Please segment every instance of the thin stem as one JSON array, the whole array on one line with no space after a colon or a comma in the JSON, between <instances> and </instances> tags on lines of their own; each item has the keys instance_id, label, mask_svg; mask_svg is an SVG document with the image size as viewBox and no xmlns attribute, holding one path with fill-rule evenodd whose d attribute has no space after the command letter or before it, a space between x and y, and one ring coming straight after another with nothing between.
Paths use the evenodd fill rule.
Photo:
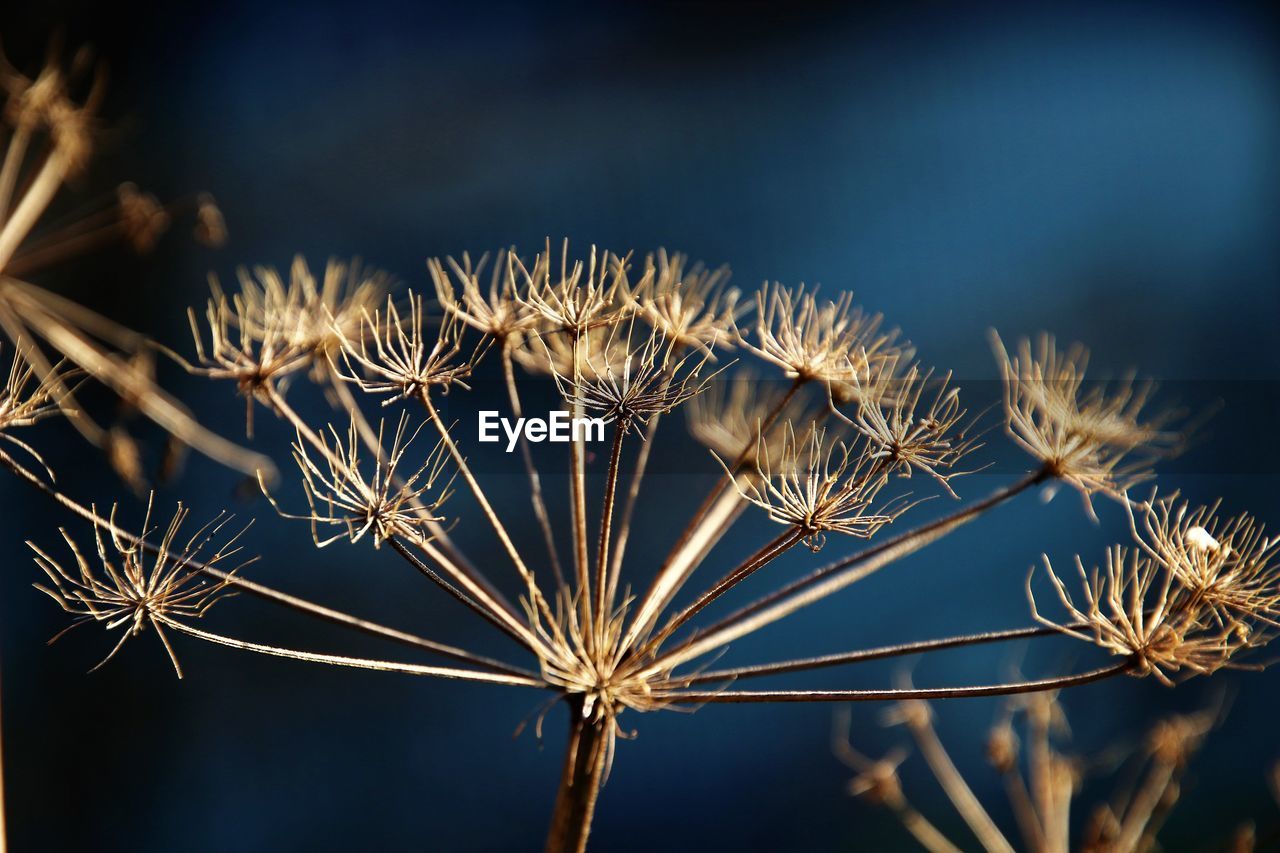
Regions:
<instances>
[{"instance_id":1,"label":"thin stem","mask_svg":"<svg viewBox=\"0 0 1280 853\"><path fill-rule=\"evenodd\" d=\"M525 686L543 688L548 686L539 679L529 677L444 667L439 667L311 652L250 642L202 630L169 618L155 616L158 622L181 633L221 645L266 655L353 668L455 679L516 686Z\"/></svg>"},{"instance_id":2,"label":"thin stem","mask_svg":"<svg viewBox=\"0 0 1280 853\"><path fill-rule=\"evenodd\" d=\"M907 725L922 754L945 793L984 848L991 853L1013 853L1013 848L997 827L956 768L928 719L929 713L927 708L917 708L906 712Z\"/></svg>"},{"instance_id":3,"label":"thin stem","mask_svg":"<svg viewBox=\"0 0 1280 853\"><path fill-rule=\"evenodd\" d=\"M582 853L586 848L596 805L604 776L608 749L607 742L608 734L604 729L604 724L583 719L580 702L570 702L570 732L561 779L545 849L547 853Z\"/></svg>"},{"instance_id":4,"label":"thin stem","mask_svg":"<svg viewBox=\"0 0 1280 853\"><path fill-rule=\"evenodd\" d=\"M542 490L541 478L534 462L531 449L522 432L518 439L523 461L530 484L531 491L530 496L535 516L539 523L548 552L554 579L558 587L564 587L564 576L555 542L555 538ZM504 375L509 399L513 414L517 419L522 417L523 409L515 377L510 340L504 339L501 350Z\"/></svg>"},{"instance_id":5,"label":"thin stem","mask_svg":"<svg viewBox=\"0 0 1280 853\"><path fill-rule=\"evenodd\" d=\"M703 672L681 681L688 685L735 680L838 666L954 648L1047 636L1057 636L1061 630L1057 627L1038 626L987 632L885 646L827 655ZM1065 626L1069 628L1086 627L1082 624Z\"/></svg>"},{"instance_id":6,"label":"thin stem","mask_svg":"<svg viewBox=\"0 0 1280 853\"><path fill-rule=\"evenodd\" d=\"M785 702L896 701L1001 696L1049 691L1091 683L1125 673L1134 668L1137 662L1129 657L1121 662L1079 674L990 685L935 688L908 688L816 691L791 690L759 691L673 691L656 695L664 701L683 704Z\"/></svg>"},{"instance_id":7,"label":"thin stem","mask_svg":"<svg viewBox=\"0 0 1280 853\"><path fill-rule=\"evenodd\" d=\"M472 654L464 650L439 643L347 614L297 597L189 559L186 563L188 568L262 599L288 608L297 612L364 633L453 658L491 667L500 671L524 673L507 664ZM109 521L67 497L41 480L0 450L0 464L72 513L152 553L161 553L158 546L117 527Z\"/></svg>"},{"instance_id":8,"label":"thin stem","mask_svg":"<svg viewBox=\"0 0 1280 853\"><path fill-rule=\"evenodd\" d=\"M722 492L731 485L732 478L757 447L762 435L770 429L778 417L806 381L798 378L792 382L787 392L770 411L761 423L756 433L734 460L717 479L715 484L696 510L668 555L663 564L671 562L686 545Z\"/></svg>"},{"instance_id":9,"label":"thin stem","mask_svg":"<svg viewBox=\"0 0 1280 853\"><path fill-rule=\"evenodd\" d=\"M486 518L495 532L528 590L533 603L550 623L554 624L555 620L537 584L532 571L528 568L501 521L492 507L486 495L454 441L427 391L423 389L419 397L455 463ZM538 640L538 647L545 645Z\"/></svg>"},{"instance_id":10,"label":"thin stem","mask_svg":"<svg viewBox=\"0 0 1280 853\"><path fill-rule=\"evenodd\" d=\"M612 602L608 596L609 545L613 512L623 444L628 426L620 420L614 425L614 434L607 471L600 526L596 565L595 612L597 634L603 644L604 628Z\"/></svg>"},{"instance_id":11,"label":"thin stem","mask_svg":"<svg viewBox=\"0 0 1280 853\"><path fill-rule=\"evenodd\" d=\"M647 431L639 449L617 529L616 543L614 547L610 565L609 600L616 600L616 591L621 572L624 555L629 539L632 518L638 501L638 497L646 471L658 426L661 420L661 413L656 413L650 420Z\"/></svg>"},{"instance_id":12,"label":"thin stem","mask_svg":"<svg viewBox=\"0 0 1280 853\"><path fill-rule=\"evenodd\" d=\"M800 541L806 533L802 528L793 526L786 531L773 539L737 567L728 573L710 589L705 592L690 606L675 616L650 644L654 649L658 646L711 603L751 575L784 553Z\"/></svg>"},{"instance_id":13,"label":"thin stem","mask_svg":"<svg viewBox=\"0 0 1280 853\"><path fill-rule=\"evenodd\" d=\"M688 660L766 625L814 602L820 600L869 575L886 565L936 541L959 527L1032 487L1040 484L1051 476L1048 468L1041 468L1015 483L1000 489L981 501L830 564L734 612L706 629L703 633L664 657L670 659Z\"/></svg>"},{"instance_id":14,"label":"thin stem","mask_svg":"<svg viewBox=\"0 0 1280 853\"><path fill-rule=\"evenodd\" d=\"M1145 781L1127 810L1121 827L1116 839L1116 849L1139 849L1138 844L1173 779L1175 768L1171 762L1155 759Z\"/></svg>"}]
</instances>

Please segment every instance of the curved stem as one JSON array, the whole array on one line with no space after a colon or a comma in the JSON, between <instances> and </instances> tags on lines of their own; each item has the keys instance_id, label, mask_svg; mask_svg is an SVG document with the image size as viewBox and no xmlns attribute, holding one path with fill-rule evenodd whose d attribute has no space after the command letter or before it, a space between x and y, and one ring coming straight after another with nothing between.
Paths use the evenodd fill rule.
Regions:
<instances>
[{"instance_id":1,"label":"curved stem","mask_svg":"<svg viewBox=\"0 0 1280 853\"><path fill-rule=\"evenodd\" d=\"M164 626L193 637L233 648L284 658L361 669L482 682L514 686L547 687L540 679L499 673L491 673L447 667L438 667L304 651L244 641L196 628L169 618L153 617Z\"/></svg>"},{"instance_id":2,"label":"curved stem","mask_svg":"<svg viewBox=\"0 0 1280 853\"><path fill-rule=\"evenodd\" d=\"M1119 663L1074 675L990 685L935 688L910 688L814 691L795 690L755 691L676 691L656 695L662 700L673 703L688 704L766 702L787 702L894 701L1000 696L1048 691L1087 684L1125 673L1134 668L1137 662L1129 657Z\"/></svg>"}]
</instances>

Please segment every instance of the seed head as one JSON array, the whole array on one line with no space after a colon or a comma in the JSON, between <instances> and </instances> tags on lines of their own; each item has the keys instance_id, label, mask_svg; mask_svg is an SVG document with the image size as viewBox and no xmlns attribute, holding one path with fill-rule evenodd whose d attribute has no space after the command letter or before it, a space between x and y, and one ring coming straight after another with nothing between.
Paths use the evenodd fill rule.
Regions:
<instances>
[{"instance_id":1,"label":"seed head","mask_svg":"<svg viewBox=\"0 0 1280 853\"><path fill-rule=\"evenodd\" d=\"M1243 621L1245 631L1251 622L1262 621L1275 627L1280 614L1280 565L1276 560L1280 539L1267 539L1263 526L1245 513L1225 520L1217 517L1220 502L1198 508L1172 498L1138 505L1134 514L1134 533L1140 548L1169 572L1180 585L1210 608L1213 618L1224 625Z\"/></svg>"},{"instance_id":2,"label":"seed head","mask_svg":"<svg viewBox=\"0 0 1280 853\"><path fill-rule=\"evenodd\" d=\"M929 475L954 497L949 479L967 472L955 470L955 466L968 453L980 446L970 432L972 425L965 422L967 412L960 404L958 387L949 386L950 373L934 384L931 371L922 375L918 367L913 365L903 379L886 384L886 392L859 405L854 418L841 417L870 442L873 458L880 460L888 472L910 477L913 470ZM926 410L919 407L922 396L930 386L933 394Z\"/></svg>"},{"instance_id":3,"label":"seed head","mask_svg":"<svg viewBox=\"0 0 1280 853\"><path fill-rule=\"evenodd\" d=\"M443 263L438 259L428 260L428 268L434 282L438 299L444 310L472 328L497 340L516 339L540 320L539 311L517 297L517 258L506 250L496 254L487 289L481 286L480 279L486 266L487 256L482 257L474 267L469 256L464 253L460 262L450 257Z\"/></svg>"},{"instance_id":4,"label":"seed head","mask_svg":"<svg viewBox=\"0 0 1280 853\"><path fill-rule=\"evenodd\" d=\"M294 445L294 458L300 472L310 512L302 516L285 513L268 493L268 498L283 517L310 522L316 547L325 547L342 538L355 543L370 533L375 548L394 536L425 543L430 537L426 527L444 519L437 512L451 492L447 483L432 501L423 500L425 494L434 489L445 468L444 442L437 443L421 467L404 476L398 469L422 426L408 433L408 415L402 412L389 451L380 452L367 474L361 455L363 445L354 416L344 437L330 424L328 434L318 435L319 448L300 435ZM383 448L384 424L380 421L377 438L378 448ZM340 532L329 534L331 528L338 528Z\"/></svg>"},{"instance_id":5,"label":"seed head","mask_svg":"<svg viewBox=\"0 0 1280 853\"><path fill-rule=\"evenodd\" d=\"M446 395L453 384L470 389L466 382L487 347L487 340L479 343L467 359L461 358L464 326L456 313L446 313L436 335L431 335L425 327L427 320L421 296L409 292L407 315L389 297L384 311L364 314L362 334L344 338L342 378L357 385L364 393L389 395L383 402L384 406L406 399L417 397L435 388Z\"/></svg>"},{"instance_id":6,"label":"seed head","mask_svg":"<svg viewBox=\"0 0 1280 853\"><path fill-rule=\"evenodd\" d=\"M895 501L872 513L870 506L887 481L884 470L864 447L839 441L827 443L825 431L812 426L804 437L798 440L789 422L785 425L780 454L771 457L765 445L756 467L757 478L745 482L735 477L735 486L745 499L766 510L773 521L794 526L805 533L805 543L815 552L823 547L826 532L831 531L867 539L883 526L892 522L906 507Z\"/></svg>"},{"instance_id":7,"label":"seed head","mask_svg":"<svg viewBox=\"0 0 1280 853\"><path fill-rule=\"evenodd\" d=\"M1105 567L1087 574L1079 557L1075 558L1083 595L1083 606L1077 606L1062 580L1055 574L1046 556L1043 564L1069 620L1059 623L1045 618L1038 612L1028 576L1028 596L1035 620L1115 654L1131 658L1136 676L1152 675L1161 682L1172 687L1174 674L1188 677L1211 674L1223 668L1253 668L1235 658L1267 644L1273 634L1267 624L1243 619L1226 623L1216 617L1210 605L1178 582L1173 572L1139 548L1127 548L1117 545L1107 551Z\"/></svg>"},{"instance_id":8,"label":"seed head","mask_svg":"<svg viewBox=\"0 0 1280 853\"><path fill-rule=\"evenodd\" d=\"M725 266L710 272L699 264L686 268L688 258L678 253L670 256L662 249L646 260L646 274L630 295L638 314L677 349L699 349L714 360L713 349L729 345L738 322L750 308L740 303L741 293L735 288L727 287L728 270Z\"/></svg>"},{"instance_id":9,"label":"seed head","mask_svg":"<svg viewBox=\"0 0 1280 853\"><path fill-rule=\"evenodd\" d=\"M1009 356L998 336L992 333L993 346L1002 372L1007 433L1025 450L1050 468L1051 472L1080 491L1086 500L1098 492L1118 498L1129 488L1154 476L1150 468L1156 461L1180 451L1184 437L1168 428L1182 416L1177 410L1164 410L1148 415L1141 414L1156 386L1150 382L1136 383L1133 374L1113 383L1098 383L1086 390L1085 386L1088 351L1078 344L1064 352L1057 349L1052 336L1040 335L1034 353L1030 341L1021 340L1016 356Z\"/></svg>"},{"instance_id":10,"label":"seed head","mask_svg":"<svg viewBox=\"0 0 1280 853\"><path fill-rule=\"evenodd\" d=\"M852 295L845 291L834 301L819 301L815 291L806 292L803 286L793 290L774 283L757 293L756 343L740 336L741 344L765 360L782 368L787 376L796 380L846 383L875 372L876 366L887 360L909 361L909 348L897 342L898 330L882 330L882 315L869 315L852 305Z\"/></svg>"},{"instance_id":11,"label":"seed head","mask_svg":"<svg viewBox=\"0 0 1280 853\"><path fill-rule=\"evenodd\" d=\"M644 425L657 414L665 413L698 395L715 376L700 378L699 374L710 356L710 349L705 350L696 359L694 350L679 358L675 357L671 344L655 329L636 347L631 346L633 326L629 324L625 336L618 335L619 325L610 328L610 336L621 338L625 357L618 359L604 358L594 363L586 356L587 370L563 375L553 370L553 378L568 403L599 414L608 422L616 421L624 432L637 424ZM603 348L605 354L616 350L608 341Z\"/></svg>"},{"instance_id":12,"label":"seed head","mask_svg":"<svg viewBox=\"0 0 1280 853\"><path fill-rule=\"evenodd\" d=\"M114 506L109 521L95 525L96 565L92 564L65 529L61 531L77 565L70 571L33 543L27 542L36 555L35 562L46 573L52 586L35 585L75 618L72 625L54 638L83 623L98 622L108 631L121 630L120 640L94 670L113 658L127 640L153 627L165 648L179 678L183 677L181 667L162 627L184 619L199 618L223 596L229 581L211 582L200 571L239 554L238 533L197 564L202 550L221 533L231 516L221 515L199 529L183 544L177 537L190 511L180 503L154 554L146 554L139 542L151 533L149 525L153 503L149 500L142 535L136 538L123 534L115 522ZM246 561L232 570L232 574L251 561Z\"/></svg>"},{"instance_id":13,"label":"seed head","mask_svg":"<svg viewBox=\"0 0 1280 853\"><path fill-rule=\"evenodd\" d=\"M592 246L588 261L569 261L568 244L565 240L560 259L558 276L553 276L550 246L534 259L531 268L527 268L517 259L510 256L519 283L517 300L537 314L550 329L567 333L572 337L581 338L592 328L616 321L629 311L627 271L628 259L606 251L598 253L596 247Z\"/></svg>"}]
</instances>

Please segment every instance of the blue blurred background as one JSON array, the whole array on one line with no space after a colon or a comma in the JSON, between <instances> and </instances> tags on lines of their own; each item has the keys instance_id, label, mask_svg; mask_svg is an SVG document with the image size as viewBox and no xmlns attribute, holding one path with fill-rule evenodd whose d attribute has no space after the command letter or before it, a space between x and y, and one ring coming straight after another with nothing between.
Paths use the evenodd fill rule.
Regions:
<instances>
[{"instance_id":1,"label":"blue blurred background","mask_svg":"<svg viewBox=\"0 0 1280 853\"><path fill-rule=\"evenodd\" d=\"M186 307L203 299L208 271L229 278L237 264L355 256L423 287L426 257L557 239L644 252L662 245L732 269L737 284L819 282L889 316L933 363L991 396L988 326L1011 338L1045 329L1091 345L1096 366L1140 366L1184 401L1226 400L1202 442L1161 482L1278 521L1276 431L1278 417L1280 58L1275 23L1264 5L1158 3L802 5L747 3L382 5L202 4L188 8L69 4L0 11L0 37L10 58L32 72L59 26L69 44L92 42L112 73L106 125L82 198L129 178L166 198L209 189L224 209L232 240L215 253L175 233L148 259L108 252L40 280L183 349ZM153 636L131 643L108 668L84 675L110 646L89 628L47 648L64 617L29 585L35 574L22 539L52 544L66 518L16 484L0 482L0 639L7 808L14 851L538 850L551 806L563 743L563 708L551 712L544 741L510 734L540 699L518 691L308 667L178 640L188 679L176 682ZM902 849L908 838L887 816L844 795L846 772L829 752L830 706L711 706L695 714L630 715L639 739L622 744L597 817L597 849ZM738 644L726 660L747 662L1027 623L1023 575L1042 550L1065 562L1124 538L1122 516L1110 506L1091 524L1071 494L1045 504L1030 496L791 621ZM1263 776L1280 751L1273 724L1278 683L1274 674L1229 676L1172 690L1126 678L1065 696L1080 751L1136 740L1155 714L1204 706L1226 684L1232 710L1194 766L1163 837L1167 849L1206 849L1247 818L1267 834L1279 817ZM195 460L159 497L191 502L198 517L226 507L258 520L245 544L263 557L252 576L397 626L496 655L513 650L386 553L346 544L315 552L304 526L275 519L264 502L238 497L235 476ZM672 420L629 557L638 577L662 552L715 471ZM987 649L919 661L917 684L964 683L1092 665L1089 649L1055 641L1029 650ZM209 617L227 633L324 649L397 654L238 597ZM998 709L992 701L939 704L939 731L980 796L1008 826L999 779L983 762L981 736ZM35 438L74 496L104 504L127 494L91 451L54 425ZM231 391L169 372L166 382L224 435L242 434L243 407ZM917 759L903 770L912 801L965 846L973 844ZM536 543L519 478L481 458L522 541ZM1026 467L996 431L982 456L999 464L958 487L979 496ZM906 739L868 706L853 709L855 743L877 755ZM782 682L819 686L885 686L895 668L876 665ZM483 554L493 543L462 495L459 541ZM726 565L757 545L760 524L746 523L715 562ZM262 417L257 443L284 461L287 435ZM770 569L783 578L811 564L798 552ZM1078 818L1110 790L1087 781ZM326 417L323 402L298 398L307 415ZM138 519L142 505L125 497L122 513ZM833 539L824 558L852 547Z\"/></svg>"}]
</instances>

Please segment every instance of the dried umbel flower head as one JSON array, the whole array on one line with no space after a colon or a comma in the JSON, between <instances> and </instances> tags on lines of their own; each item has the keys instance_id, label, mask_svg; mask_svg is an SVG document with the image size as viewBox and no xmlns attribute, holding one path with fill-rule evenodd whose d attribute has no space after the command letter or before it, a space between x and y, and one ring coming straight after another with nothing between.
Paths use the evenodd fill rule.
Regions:
<instances>
[{"instance_id":1,"label":"dried umbel flower head","mask_svg":"<svg viewBox=\"0 0 1280 853\"><path fill-rule=\"evenodd\" d=\"M542 316L538 310L518 297L517 258L506 250L496 253L487 288L481 284L488 256L481 257L474 267L469 255L464 253L459 261L451 257L444 261L434 258L427 263L441 306L468 326L499 341L515 339L538 323Z\"/></svg>"},{"instance_id":2,"label":"dried umbel flower head","mask_svg":"<svg viewBox=\"0 0 1280 853\"><path fill-rule=\"evenodd\" d=\"M738 322L750 308L750 304L741 304L741 291L727 286L728 274L727 266L710 271L698 264L689 267L687 257L678 253L669 256L663 249L646 260L646 274L630 295L638 314L675 347L701 350L713 359L713 348L727 346Z\"/></svg>"},{"instance_id":3,"label":"dried umbel flower head","mask_svg":"<svg viewBox=\"0 0 1280 853\"><path fill-rule=\"evenodd\" d=\"M0 94L4 99L2 121L9 126L0 169L0 330L11 340L40 381L50 383L69 422L89 441L118 456L119 429L103 425L77 404L55 366L63 358L106 387L182 443L222 463L246 472L271 466L263 456L243 450L206 430L189 412L160 389L140 356L150 345L144 336L28 281L27 277L76 255L112 243L126 242L139 251L148 251L167 224L172 212L129 183L121 186L112 204L92 206L90 214L41 232L39 223L62 185L83 170L89 161L93 120L103 95L103 75L97 74L83 99L72 93L92 63L88 52L81 50L64 73L56 51L33 80L0 59Z\"/></svg>"},{"instance_id":4,"label":"dried umbel flower head","mask_svg":"<svg viewBox=\"0 0 1280 853\"><path fill-rule=\"evenodd\" d=\"M1084 387L1089 353L1079 344L1060 352L1051 336L1041 334L1033 351L1031 341L1021 340L1016 355L1010 355L993 331L992 342L1002 373L1007 432L1021 447L1044 464L1053 475L1077 488L1087 499L1097 493L1118 497L1131 487L1152 477L1152 464L1179 451L1184 437L1169 428L1182 416L1177 410L1163 410L1146 416L1142 412L1155 388L1151 382L1136 383L1131 375L1113 383L1097 383L1088 388Z\"/></svg>"},{"instance_id":5,"label":"dried umbel flower head","mask_svg":"<svg viewBox=\"0 0 1280 853\"><path fill-rule=\"evenodd\" d=\"M886 383L886 392L859 405L853 419L836 412L873 446L873 457L881 461L887 472L909 477L914 470L932 477L952 496L956 495L950 484L950 479L967 472L955 470L957 463L970 452L980 446L971 434L972 424L965 421L967 413L959 401L959 387L949 386L950 374L935 383L931 372L923 373L914 364L902 379ZM930 400L925 408L921 409L920 402L927 389L931 389Z\"/></svg>"},{"instance_id":6,"label":"dried umbel flower head","mask_svg":"<svg viewBox=\"0 0 1280 853\"><path fill-rule=\"evenodd\" d=\"M781 452L785 424L801 424L802 433L813 419L807 411L807 402L799 394L785 400L786 390L777 383L764 380L752 371L741 371L729 378L709 383L707 389L689 402L687 417L689 431L696 440L722 459L740 459L749 468L757 463L761 448L767 448L776 458ZM772 426L761 435L761 426L776 408L778 413Z\"/></svg>"},{"instance_id":7,"label":"dried umbel flower head","mask_svg":"<svg viewBox=\"0 0 1280 853\"><path fill-rule=\"evenodd\" d=\"M59 383L53 378L35 382L35 370L15 353L11 359L7 377L0 389L0 437L11 438L8 434L12 430L31 426L59 413L58 388L71 378L71 373L59 367L56 378L64 381Z\"/></svg>"},{"instance_id":8,"label":"dried umbel flower head","mask_svg":"<svg viewBox=\"0 0 1280 853\"><path fill-rule=\"evenodd\" d=\"M1168 687L1174 685L1174 676L1208 675L1224 668L1259 668L1237 659L1268 643L1274 632L1251 616L1225 622L1218 620L1207 602L1177 582L1173 572L1139 548L1127 548L1118 545L1108 549L1104 568L1087 573L1079 556L1076 560L1084 603L1078 606L1046 556L1044 568L1069 619L1060 623L1046 618L1038 611L1028 575L1027 593L1035 620L1129 660L1131 675L1152 675Z\"/></svg>"},{"instance_id":9,"label":"dried umbel flower head","mask_svg":"<svg viewBox=\"0 0 1280 853\"><path fill-rule=\"evenodd\" d=\"M697 396L716 375L700 378L700 373L709 358L710 349L699 353L691 351L682 357L673 357L672 344L655 329L640 344L631 346L633 326L629 323L625 335L619 334L620 325L610 329L610 336L619 338L626 354L619 365L607 357L594 364L588 354L583 359L589 368L564 375L553 369L553 379L569 405L596 413L607 422L616 422L622 431L627 432L634 426L647 424L653 416L667 412ZM613 348L607 343L604 348L606 354Z\"/></svg>"},{"instance_id":10,"label":"dried umbel flower head","mask_svg":"<svg viewBox=\"0 0 1280 853\"><path fill-rule=\"evenodd\" d=\"M370 533L375 547L394 536L424 543L431 535L429 528L444 518L437 511L450 494L448 484L430 501L423 500L427 492L434 490L446 466L442 442L437 444L418 469L406 472L401 465L421 427L409 432L407 414L401 414L389 450L382 452L385 423L379 423L376 439L378 455L368 467L362 459L363 440L354 417L344 438L331 424L327 435L305 436L300 433L294 445L294 458L301 474L310 512L300 516L283 512L268 492L268 499L284 518L309 521L316 547L325 547L342 538L356 543ZM331 535L324 529L337 527L340 531Z\"/></svg>"},{"instance_id":11,"label":"dried umbel flower head","mask_svg":"<svg viewBox=\"0 0 1280 853\"><path fill-rule=\"evenodd\" d=\"M404 313L389 296L384 311L365 314L363 334L344 338L342 379L355 384L367 394L389 395L383 402L384 407L400 400L423 397L433 389L446 394L454 384L467 389L466 381L484 353L487 343L483 339L468 356L463 359L461 340L464 327L456 314L446 314L434 336L426 327L427 319L421 296L410 292L407 299L408 311Z\"/></svg>"},{"instance_id":12,"label":"dried umbel flower head","mask_svg":"<svg viewBox=\"0 0 1280 853\"><path fill-rule=\"evenodd\" d=\"M898 501L871 512L870 506L887 481L885 472L865 447L837 440L828 442L825 431L813 426L799 439L789 423L785 426L780 454L770 456L767 445L763 447L756 468L757 477L744 482L735 478L734 483L742 497L767 511L772 521L793 526L810 550L817 551L823 547L826 532L835 532L867 539L883 526L892 522L906 508Z\"/></svg>"},{"instance_id":13,"label":"dried umbel flower head","mask_svg":"<svg viewBox=\"0 0 1280 853\"><path fill-rule=\"evenodd\" d=\"M590 328L618 320L629 310L627 268L629 257L620 257L608 251L599 252L592 246L587 260L569 260L568 240L563 245L558 266L552 261L549 242L543 253L537 256L529 268L510 255L519 283L517 299L537 314L550 330L565 332L573 337L582 337ZM558 275L553 275L553 266L558 267Z\"/></svg>"},{"instance_id":14,"label":"dried umbel flower head","mask_svg":"<svg viewBox=\"0 0 1280 853\"><path fill-rule=\"evenodd\" d=\"M267 400L283 380L313 364L313 355L295 329L296 316L284 310L264 310L263 296L266 291L253 288L228 298L214 279L212 283L213 294L206 304L205 318L208 328L209 344L205 345L204 334L194 309L189 309L189 318L198 361L194 365L171 351L171 356L192 373L210 378L234 381L238 392L246 398L246 423L248 435L252 435L254 399Z\"/></svg>"},{"instance_id":15,"label":"dried umbel flower head","mask_svg":"<svg viewBox=\"0 0 1280 853\"><path fill-rule=\"evenodd\" d=\"M121 630L120 639L95 670L114 657L127 640L152 627L163 644L179 679L183 671L163 629L183 620L199 618L224 595L227 579L212 583L201 570L237 556L239 532L203 558L201 552L221 533L231 516L221 515L197 530L184 544L178 536L190 512L180 503L157 548L148 554L139 543L149 535L152 504L149 500L142 534L136 538L123 533L115 522L114 506L109 521L100 520L95 526L96 566L65 530L61 531L76 564L70 570L30 541L38 565L48 577L51 585L35 585L76 619L53 640L79 625L97 621L108 631ZM229 575L248 564L240 563Z\"/></svg>"},{"instance_id":16,"label":"dried umbel flower head","mask_svg":"<svg viewBox=\"0 0 1280 853\"><path fill-rule=\"evenodd\" d=\"M320 370L331 364L345 341L359 340L365 316L377 307L386 296L389 284L388 276L380 272L362 270L357 262L346 264L330 259L326 264L322 279L318 284L303 256L294 257L287 283L273 267L257 267L251 275L245 268L237 273L241 285L240 298L246 309L240 313L241 322L248 324L250 333L270 336L277 327L287 330L289 345L310 355L313 365Z\"/></svg>"},{"instance_id":17,"label":"dried umbel flower head","mask_svg":"<svg viewBox=\"0 0 1280 853\"><path fill-rule=\"evenodd\" d=\"M1219 501L1207 506L1193 507L1185 501L1168 499L1148 502L1137 507L1133 515L1135 537L1141 549L1165 568L1179 584L1210 609L1215 620L1224 624L1242 623L1246 627L1257 620L1274 626L1280 615L1280 563L1276 560L1280 539L1266 537L1264 527L1246 513L1226 519L1218 518Z\"/></svg>"},{"instance_id":18,"label":"dried umbel flower head","mask_svg":"<svg viewBox=\"0 0 1280 853\"><path fill-rule=\"evenodd\" d=\"M872 368L886 360L909 362L910 350L897 342L898 330L882 330L882 315L869 315L852 305L852 293L844 292L834 301L820 301L815 291L806 291L803 286L793 289L775 283L762 289L757 295L755 343L742 336L739 343L766 361L781 367L787 376L798 381L847 382L856 377L868 375Z\"/></svg>"},{"instance_id":19,"label":"dried umbel flower head","mask_svg":"<svg viewBox=\"0 0 1280 853\"><path fill-rule=\"evenodd\" d=\"M614 332L615 326L604 326L588 329L584 335L576 338L566 333L546 328L544 324L540 324L541 331L524 335L511 352L514 361L530 374L550 376L573 376L576 372L581 378L596 379L608 372L618 373L624 370L632 354L629 349L627 336L620 336Z\"/></svg>"}]
</instances>

